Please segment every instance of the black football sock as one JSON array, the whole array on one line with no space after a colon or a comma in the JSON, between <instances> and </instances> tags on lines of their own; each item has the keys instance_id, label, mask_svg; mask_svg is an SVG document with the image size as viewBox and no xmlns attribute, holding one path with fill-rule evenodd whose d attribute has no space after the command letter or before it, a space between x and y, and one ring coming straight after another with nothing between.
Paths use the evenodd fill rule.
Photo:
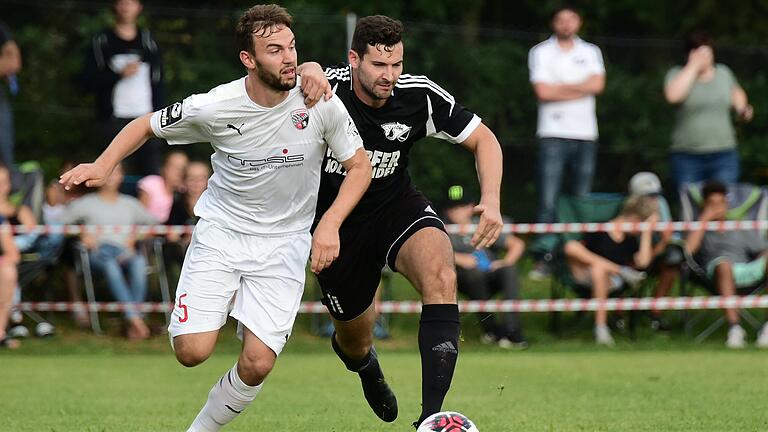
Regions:
<instances>
[{"instance_id":1,"label":"black football sock","mask_svg":"<svg viewBox=\"0 0 768 432\"><path fill-rule=\"evenodd\" d=\"M422 412L418 422L420 422L430 415L440 411L445 397L450 387L458 355L458 340L460 329L458 306L454 304L432 304L423 306L421 315L418 339L422 366Z\"/></svg>"},{"instance_id":2,"label":"black football sock","mask_svg":"<svg viewBox=\"0 0 768 432\"><path fill-rule=\"evenodd\" d=\"M343 351L336 340L335 331L331 337L332 347L337 355L342 361L347 369L353 372L359 373L362 379L373 379L382 378L383 375L373 346L364 358L358 360L349 358Z\"/></svg>"}]
</instances>

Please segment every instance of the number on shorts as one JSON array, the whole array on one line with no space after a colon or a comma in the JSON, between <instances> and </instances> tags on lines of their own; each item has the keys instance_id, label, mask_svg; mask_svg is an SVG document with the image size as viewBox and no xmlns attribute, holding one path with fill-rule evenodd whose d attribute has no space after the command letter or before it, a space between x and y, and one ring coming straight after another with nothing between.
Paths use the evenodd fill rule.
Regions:
<instances>
[{"instance_id":1,"label":"number on shorts","mask_svg":"<svg viewBox=\"0 0 768 432\"><path fill-rule=\"evenodd\" d=\"M179 296L178 305L177 305L183 312L183 316L179 317L179 322L182 323L186 322L188 319L188 310L187 305L182 304L182 299L187 296L187 292Z\"/></svg>"}]
</instances>

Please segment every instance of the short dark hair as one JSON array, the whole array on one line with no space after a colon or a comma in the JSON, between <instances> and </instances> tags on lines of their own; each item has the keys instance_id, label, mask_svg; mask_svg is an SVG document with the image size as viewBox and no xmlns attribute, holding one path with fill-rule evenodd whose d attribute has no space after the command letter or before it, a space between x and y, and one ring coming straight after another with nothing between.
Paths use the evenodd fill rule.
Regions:
<instances>
[{"instance_id":1,"label":"short dark hair","mask_svg":"<svg viewBox=\"0 0 768 432\"><path fill-rule=\"evenodd\" d=\"M386 51L390 51L393 46L402 41L402 38L404 29L403 24L399 21L383 15L375 15L361 18L357 23L352 40L351 49L357 53L362 58L367 51L367 46L373 46L382 45Z\"/></svg>"},{"instance_id":2,"label":"short dark hair","mask_svg":"<svg viewBox=\"0 0 768 432\"><path fill-rule=\"evenodd\" d=\"M569 11L574 13L581 18L582 16L580 12L575 7L567 5L562 5L560 6L555 8L550 15L550 23L554 21L558 14L559 14L564 11Z\"/></svg>"},{"instance_id":3,"label":"short dark hair","mask_svg":"<svg viewBox=\"0 0 768 432\"><path fill-rule=\"evenodd\" d=\"M705 183L702 189L702 196L705 201L709 196L716 194L720 194L727 195L727 188L725 184L721 182L712 180Z\"/></svg>"},{"instance_id":4,"label":"short dark hair","mask_svg":"<svg viewBox=\"0 0 768 432\"><path fill-rule=\"evenodd\" d=\"M274 4L256 5L245 11L238 21L236 28L237 47L241 51L246 51L255 55L255 49L252 36L256 33L264 37L269 36L272 27L281 26L291 28L292 22L292 18L285 8Z\"/></svg>"},{"instance_id":5,"label":"short dark hair","mask_svg":"<svg viewBox=\"0 0 768 432\"><path fill-rule=\"evenodd\" d=\"M714 37L709 33L703 30L698 29L690 32L686 35L685 42L685 50L686 54L702 46L714 47Z\"/></svg>"}]
</instances>

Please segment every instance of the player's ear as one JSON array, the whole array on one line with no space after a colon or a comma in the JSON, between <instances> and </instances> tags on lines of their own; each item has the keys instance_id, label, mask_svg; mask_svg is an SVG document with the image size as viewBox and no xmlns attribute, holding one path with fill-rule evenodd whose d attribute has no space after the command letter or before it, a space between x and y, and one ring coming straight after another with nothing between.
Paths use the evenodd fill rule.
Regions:
<instances>
[{"instance_id":1,"label":"player's ear","mask_svg":"<svg viewBox=\"0 0 768 432\"><path fill-rule=\"evenodd\" d=\"M350 49L348 53L348 60L350 65L354 68L358 68L362 59L360 57L357 52L351 49Z\"/></svg>"},{"instance_id":2,"label":"player's ear","mask_svg":"<svg viewBox=\"0 0 768 432\"><path fill-rule=\"evenodd\" d=\"M252 70L256 68L256 63L252 55L248 52L243 50L244 51L240 51L239 55L241 62L248 70Z\"/></svg>"}]
</instances>

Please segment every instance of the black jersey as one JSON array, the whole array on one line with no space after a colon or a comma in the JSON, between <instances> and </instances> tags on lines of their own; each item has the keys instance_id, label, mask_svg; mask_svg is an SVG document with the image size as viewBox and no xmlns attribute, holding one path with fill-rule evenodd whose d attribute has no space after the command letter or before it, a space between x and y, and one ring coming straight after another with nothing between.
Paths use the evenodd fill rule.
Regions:
<instances>
[{"instance_id":1,"label":"black jersey","mask_svg":"<svg viewBox=\"0 0 768 432\"><path fill-rule=\"evenodd\" d=\"M435 137L454 143L463 142L480 123L480 118L456 102L452 95L424 76L402 74L395 86L392 95L381 108L372 108L358 99L352 88L351 68L348 64L326 69L325 73L336 95L343 102L356 125L373 168L370 187L347 220L359 220L375 213L390 202L406 194L413 186L407 170L410 151L415 142L425 137ZM318 218L328 209L337 195L345 174L344 170L329 148L324 159L317 211Z\"/></svg>"}]
</instances>

